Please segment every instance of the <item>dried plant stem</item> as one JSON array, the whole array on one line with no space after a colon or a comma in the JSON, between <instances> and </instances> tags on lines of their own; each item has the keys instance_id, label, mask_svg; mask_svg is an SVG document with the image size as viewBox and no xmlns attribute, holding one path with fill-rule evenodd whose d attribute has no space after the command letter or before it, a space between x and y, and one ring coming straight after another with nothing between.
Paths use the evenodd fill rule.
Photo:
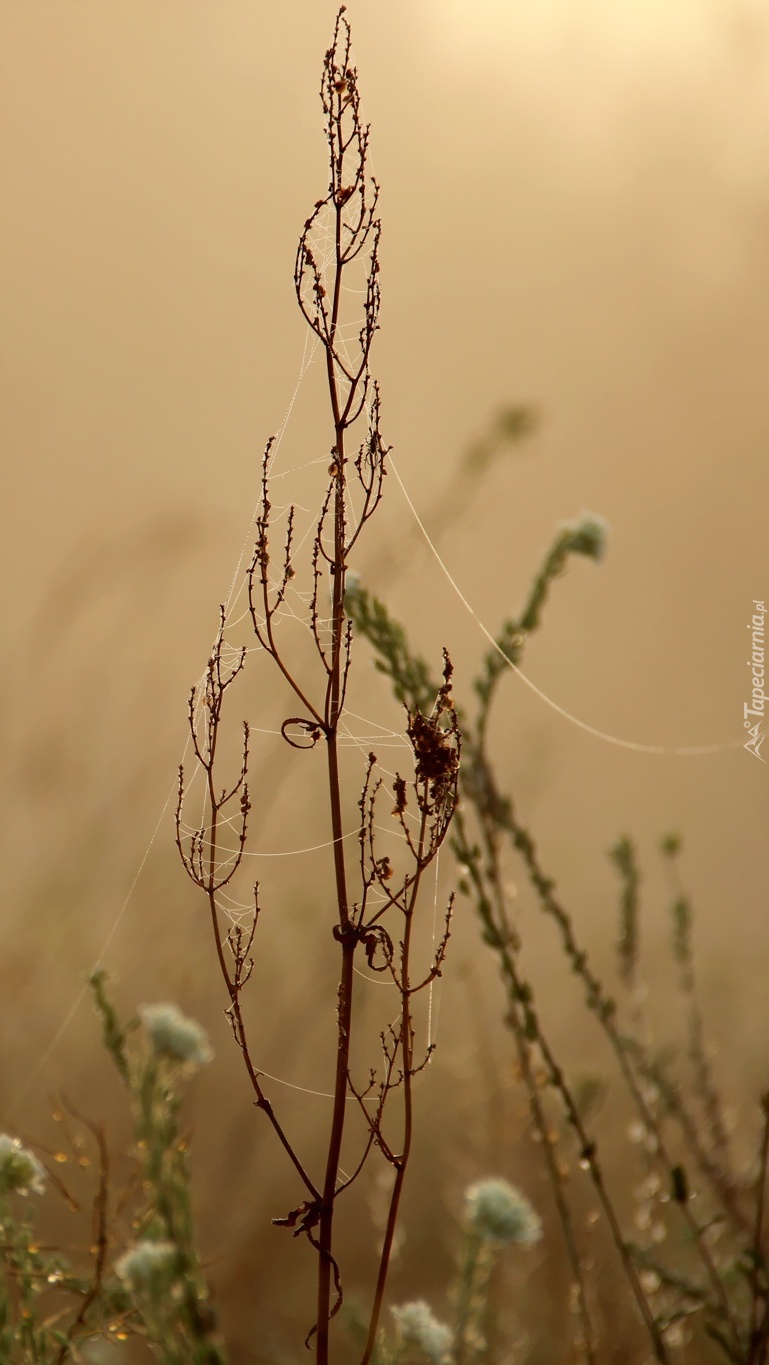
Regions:
<instances>
[{"instance_id":1,"label":"dried plant stem","mask_svg":"<svg viewBox=\"0 0 769 1365\"><path fill-rule=\"evenodd\" d=\"M390 1197L366 1342L361 1359L361 1365L368 1365L376 1347L376 1339L383 1306L388 1271L393 1248L402 1193L413 1141L413 1082L414 1072L413 1029L411 1007L410 958L415 906L423 873L427 831L427 814L423 811L419 835L417 869L409 895L406 911L400 970L401 1008L397 1044L402 1059L403 1081L403 1110L402 1143L398 1154L390 1153L390 1159L396 1173Z\"/></svg>"},{"instance_id":2,"label":"dried plant stem","mask_svg":"<svg viewBox=\"0 0 769 1365\"><path fill-rule=\"evenodd\" d=\"M307 1237L318 1256L315 1322L308 1335L319 1365L329 1365L332 1321L342 1303L342 1279L335 1253L335 1203L359 1176L371 1153L378 1150L396 1171L384 1248L380 1260L369 1331L371 1353L379 1320L413 1130L412 1080L415 1073L412 998L440 973L449 934L451 902L431 967L416 985L411 980L412 925L422 877L446 836L454 809L459 769L459 734L450 694L451 664L445 657L444 680L425 710L409 710L407 732L414 769L413 781L394 775L395 810L404 866L398 869L377 851L375 806L383 781L373 776L377 759L371 754L360 800L359 865L356 873L345 852L346 785L340 765L339 740L351 659L352 625L345 612L345 586L350 553L381 499L387 452L380 434L379 391L369 372L370 348L379 323L377 184L367 174L368 129L361 122L356 72L350 61L350 30L340 9L320 85L330 169L328 190L306 220L297 251L294 280L299 309L324 349L333 434L328 475L309 556L310 592L293 587L295 507L288 508L281 556L273 559L270 470L273 442L267 444L262 465L262 496L248 586L249 613L259 652L273 660L301 713L284 719L280 734L294 748L308 750L325 741L335 911L325 925L338 946L333 1094L322 1178L312 1179L295 1143L276 1116L251 1056L241 997L252 968L251 952L260 912L258 885L248 930L237 917L225 933L231 903L221 897L240 869L245 850L250 802L248 790L249 728L245 725L241 763L234 784L221 790L216 772L224 696L246 663L246 650L227 653L224 611L203 687L191 693L188 722L197 761L205 776L206 799L203 823L190 832L183 825L184 773L180 772L176 841L189 876L206 893L219 968L229 996L228 1016L256 1098L305 1188L306 1199L277 1223ZM362 1089L350 1073L356 996L355 958L362 950L372 971L388 971L397 988L401 1016L382 1038L383 1064ZM289 592L297 594L315 650L315 680L299 679L283 651L280 625ZM363 1148L350 1177L340 1180L349 1099L356 1099L365 1121ZM400 1142L387 1135L384 1125L386 1102L398 1088L404 1093ZM350 452L350 431L363 415L367 430L355 454ZM363 293L362 316L348 317L352 299ZM403 935L395 941L385 924L399 916ZM363 289L345 277L352 266L363 276ZM330 581L330 615L324 594L326 575ZM199 736L196 715L202 701L204 719ZM237 800L239 820L226 808Z\"/></svg>"},{"instance_id":3,"label":"dried plant stem","mask_svg":"<svg viewBox=\"0 0 769 1365\"><path fill-rule=\"evenodd\" d=\"M323 727L327 746L329 793L339 936L342 956L338 993L337 1040L332 1121L323 1186L318 1239L320 1257L317 1312L317 1360L322 1365L328 1360L332 1273L335 1269L332 1251L335 1200L346 1117L353 1004L355 938L351 936L346 879L337 734L341 705L341 676L345 629L344 606L344 573L347 555L345 498L346 486L345 434L361 374L350 385L346 404L340 395L336 359L336 345L343 274L345 262L342 239L344 203L341 192L333 193L335 247L332 310L325 342L328 389L335 429L333 456L338 471L334 483L334 556L331 568L333 586L330 675L328 679ZM332 188L341 186L345 149L340 110L331 126Z\"/></svg>"},{"instance_id":4,"label":"dried plant stem","mask_svg":"<svg viewBox=\"0 0 769 1365\"><path fill-rule=\"evenodd\" d=\"M109 1247L107 1230L109 1206L109 1155L103 1127L96 1124L78 1110L70 1100L65 1100L66 1107L73 1116L88 1128L96 1144L99 1155L98 1189L94 1200L92 1233L94 1265L93 1277L77 1314L67 1330L60 1349L55 1358L55 1365L64 1365L78 1336L80 1329L86 1327L92 1309L100 1300Z\"/></svg>"},{"instance_id":5,"label":"dried plant stem","mask_svg":"<svg viewBox=\"0 0 769 1365\"><path fill-rule=\"evenodd\" d=\"M338 992L337 1039L333 1110L321 1204L318 1243L320 1255L318 1278L317 1329L317 1358L320 1365L328 1360L332 1275L335 1268L332 1252L334 1209L347 1106L350 1044L352 1026L355 940L350 934L342 837L341 809L335 727L328 737L328 760L338 918L340 931L342 959Z\"/></svg>"}]
</instances>

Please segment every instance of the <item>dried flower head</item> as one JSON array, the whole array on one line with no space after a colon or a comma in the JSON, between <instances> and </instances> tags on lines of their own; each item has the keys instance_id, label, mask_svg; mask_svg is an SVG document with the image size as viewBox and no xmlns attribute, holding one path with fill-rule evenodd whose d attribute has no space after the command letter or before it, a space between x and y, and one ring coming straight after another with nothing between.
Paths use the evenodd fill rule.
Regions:
<instances>
[{"instance_id":1,"label":"dried flower head","mask_svg":"<svg viewBox=\"0 0 769 1365\"><path fill-rule=\"evenodd\" d=\"M528 1200L518 1189L502 1178L487 1178L468 1187L465 1194L467 1216L469 1227L481 1240L501 1244L515 1244L530 1247L542 1237L542 1227L540 1218Z\"/></svg>"},{"instance_id":2,"label":"dried flower head","mask_svg":"<svg viewBox=\"0 0 769 1365\"><path fill-rule=\"evenodd\" d=\"M453 1344L453 1334L450 1328L437 1319L426 1302L419 1300L390 1309L396 1322L400 1342L404 1345L410 1345L419 1348L428 1359L441 1365L447 1360Z\"/></svg>"},{"instance_id":3,"label":"dried flower head","mask_svg":"<svg viewBox=\"0 0 769 1365\"><path fill-rule=\"evenodd\" d=\"M179 1252L172 1242L143 1240L125 1252L115 1264L116 1273L133 1292L156 1292L165 1289L179 1277Z\"/></svg>"},{"instance_id":4,"label":"dried flower head","mask_svg":"<svg viewBox=\"0 0 769 1365\"><path fill-rule=\"evenodd\" d=\"M173 1003L159 1003L140 1007L139 1014L149 1034L155 1054L166 1059L192 1067L203 1065L212 1060L213 1052L204 1029L195 1021L187 1017Z\"/></svg>"},{"instance_id":5,"label":"dried flower head","mask_svg":"<svg viewBox=\"0 0 769 1365\"><path fill-rule=\"evenodd\" d=\"M0 1196L12 1191L26 1197L30 1192L40 1194L44 1192L45 1174L44 1168L35 1156L20 1144L19 1140L6 1134L0 1134Z\"/></svg>"}]
</instances>

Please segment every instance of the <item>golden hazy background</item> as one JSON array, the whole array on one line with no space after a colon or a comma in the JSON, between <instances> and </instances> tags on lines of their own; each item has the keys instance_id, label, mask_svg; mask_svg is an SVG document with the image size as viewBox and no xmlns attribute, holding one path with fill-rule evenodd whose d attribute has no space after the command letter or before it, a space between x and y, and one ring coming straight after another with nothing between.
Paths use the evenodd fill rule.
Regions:
<instances>
[{"instance_id":1,"label":"golden hazy background","mask_svg":"<svg viewBox=\"0 0 769 1365\"><path fill-rule=\"evenodd\" d=\"M748 681L746 631L754 600L769 597L766 536L769 418L769 15L750 0L354 0L347 6L381 199L383 312L373 361L398 470L427 528L466 451L505 405L533 404L538 430L494 465L436 544L458 587L491 632L517 608L558 523L590 508L611 526L605 563L577 562L553 594L543 632L528 647L524 671L549 698L594 729L647 746L723 745L708 755L649 754L606 742L569 723L512 676L504 683L495 721L495 755L584 938L604 966L616 937L616 885L604 853L625 832L637 839L644 867L646 969L652 987L669 988L667 903L655 843L672 828L685 835L684 878L697 906L699 964L728 1091L745 1117L766 1077L767 769L739 747ZM102 955L124 1013L148 998L172 998L210 1027L218 1062L196 1085L193 1107L201 1230L238 1360L278 1360L288 1277L304 1275L305 1250L267 1227L294 1199L293 1185L253 1112L228 1037L202 906L178 863L167 801L185 740L186 695L201 672L252 520L264 441L282 422L299 377L305 336L291 281L298 229L328 180L317 86L336 8L323 0L26 0L0 4L2 361L4 670L2 680L3 852L1 1122L38 1138L49 1124L47 1096L62 1086L95 1116L120 1109L87 1001L74 1010L84 972ZM441 991L437 1057L423 1083L425 1112L442 1113L440 1132L424 1128L405 1243L428 1255L437 1204L445 1236L464 1181L493 1168L515 1176L511 1133L523 1104L513 1083L496 974L465 911ZM315 981L318 873L294 857L269 864L271 921L256 986L265 1068L302 1087L324 1089L334 1011ZM413 523L396 479L357 566L433 659L448 644L464 698L487 643ZM548 1025L589 1066L594 1039L523 884L520 921ZM276 853L324 838L323 816L278 776L283 753L273 744L255 781L261 848ZM325 455L331 439L316 372L303 381L284 439L294 465ZM298 1125L322 1127L325 1101L275 1087ZM371 674L368 712L394 724L386 690ZM251 720L277 702L255 689ZM395 1286L424 1292L404 1269ZM395 556L406 571L375 576Z\"/></svg>"}]
</instances>

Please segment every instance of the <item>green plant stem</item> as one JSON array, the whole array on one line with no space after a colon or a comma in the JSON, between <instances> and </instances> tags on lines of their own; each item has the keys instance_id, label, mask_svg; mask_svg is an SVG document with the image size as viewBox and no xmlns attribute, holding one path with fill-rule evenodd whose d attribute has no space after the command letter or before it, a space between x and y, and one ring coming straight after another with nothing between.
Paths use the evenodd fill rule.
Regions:
<instances>
[{"instance_id":1,"label":"green plant stem","mask_svg":"<svg viewBox=\"0 0 769 1365\"><path fill-rule=\"evenodd\" d=\"M577 1293L577 1301L586 1365L595 1365L594 1333L588 1305L585 1277L570 1210L563 1188L563 1181L556 1156L549 1138L547 1121L532 1067L531 1044L519 1006L518 997L521 987L516 971L510 972L507 965L516 949L516 936L508 922L499 856L499 843L494 824L486 819L481 820L487 862L482 870L477 859L473 859L462 813L456 813L455 822L457 851L461 860L465 862L475 883L478 903L487 902L484 880L488 880L493 895L496 931L499 937L499 947L505 950L500 956L503 975L507 977L510 1005L509 1018L531 1114L544 1156Z\"/></svg>"},{"instance_id":2,"label":"green plant stem","mask_svg":"<svg viewBox=\"0 0 769 1365\"><path fill-rule=\"evenodd\" d=\"M629 1050L614 1021L615 1003L607 997L599 980L590 968L586 952L577 944L571 921L556 897L553 882L542 872L533 839L514 817L511 809L508 828L513 845L521 854L531 882L539 897L541 906L556 922L559 928L564 951L575 973L583 982L587 995L586 1003L601 1025L613 1050L622 1076L633 1101L647 1129L654 1136L657 1152L671 1182L675 1165L659 1127L642 1092L629 1058ZM729 1328L733 1343L739 1348L739 1333L727 1292L704 1239L703 1232L685 1201L677 1204L695 1243L704 1268Z\"/></svg>"}]
</instances>

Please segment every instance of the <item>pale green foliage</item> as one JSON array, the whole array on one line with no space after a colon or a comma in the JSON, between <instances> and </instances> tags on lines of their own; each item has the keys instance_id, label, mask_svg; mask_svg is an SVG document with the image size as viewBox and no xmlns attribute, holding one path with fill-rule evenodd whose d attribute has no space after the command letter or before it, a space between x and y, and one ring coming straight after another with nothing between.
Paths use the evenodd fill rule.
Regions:
<instances>
[{"instance_id":1,"label":"pale green foliage","mask_svg":"<svg viewBox=\"0 0 769 1365\"><path fill-rule=\"evenodd\" d=\"M196 1067L208 1061L213 1054L203 1028L169 1003L141 1007L139 1012L145 1029L122 1028L104 992L104 975L96 974L91 983L103 1026L105 1042L128 1089L146 1202L134 1221L141 1237L115 1262L115 1270L125 1286L135 1314L154 1346L157 1358L170 1365L220 1365L226 1358L217 1338L215 1322L195 1246L189 1183L187 1144L179 1132L180 1081Z\"/></svg>"},{"instance_id":2,"label":"pale green foliage","mask_svg":"<svg viewBox=\"0 0 769 1365\"><path fill-rule=\"evenodd\" d=\"M151 1343L155 1358L166 1365L222 1365L225 1361L194 1244L186 1144L179 1133L180 1083L212 1054L203 1029L170 1004L144 1008L144 1029L137 1019L123 1027L106 993L104 973L96 973L90 982L102 1023L105 1044L126 1087L133 1115L139 1180L134 1182L133 1208L123 1207L139 1237L128 1249L113 1245L107 1155L101 1130L83 1119L98 1144L101 1168L94 1200L94 1259L84 1272L76 1274L62 1256L41 1248L35 1221L18 1219L16 1206L21 1196L46 1193L45 1170L36 1156L12 1136L0 1134L0 1365L60 1365L92 1358L99 1344L141 1334ZM125 1228L125 1215L117 1226Z\"/></svg>"}]
</instances>

